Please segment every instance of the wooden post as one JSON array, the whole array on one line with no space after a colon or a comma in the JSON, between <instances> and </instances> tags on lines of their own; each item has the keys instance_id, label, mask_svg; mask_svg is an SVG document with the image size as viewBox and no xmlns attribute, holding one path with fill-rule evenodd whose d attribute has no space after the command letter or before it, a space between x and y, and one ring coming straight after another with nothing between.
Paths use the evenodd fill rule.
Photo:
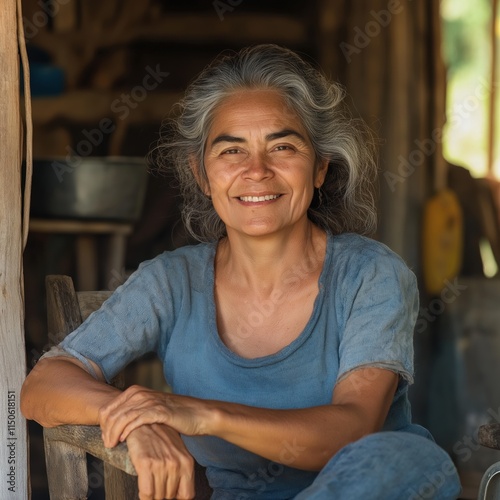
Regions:
<instances>
[{"instance_id":1,"label":"wooden post","mask_svg":"<svg viewBox=\"0 0 500 500\"><path fill-rule=\"evenodd\" d=\"M0 59L2 63L2 74L0 81L0 282L0 497L4 500L18 499L23 500L29 498L27 427L19 408L21 386L26 374L25 348L23 323L24 317L22 262L21 148L20 95L16 5L16 0L2 0L0 11Z\"/></svg>"}]
</instances>

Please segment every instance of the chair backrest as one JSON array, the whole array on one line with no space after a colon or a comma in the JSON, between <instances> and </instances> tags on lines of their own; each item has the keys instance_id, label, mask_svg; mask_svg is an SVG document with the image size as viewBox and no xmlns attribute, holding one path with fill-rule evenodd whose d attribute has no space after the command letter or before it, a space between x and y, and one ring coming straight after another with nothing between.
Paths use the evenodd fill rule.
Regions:
<instances>
[{"instance_id":1,"label":"chair backrest","mask_svg":"<svg viewBox=\"0 0 500 500\"><path fill-rule=\"evenodd\" d=\"M97 482L104 485L107 500L138 500L137 477L125 443L120 444L111 450L103 446L100 429L96 426L65 425L58 427L44 429L44 441L49 491L51 500L61 500L71 498L87 498L88 492ZM111 291L94 291L76 292L71 277L59 275L46 276L47 312L49 336L53 342L58 342L75 329L111 295ZM196 500L208 500L211 495L204 469L196 463L195 476ZM104 462L104 477L94 477L94 481L89 482L89 475L100 475L100 467L94 467L92 471L87 470L87 453ZM124 375L118 375L112 382L117 387L124 387Z\"/></svg>"}]
</instances>

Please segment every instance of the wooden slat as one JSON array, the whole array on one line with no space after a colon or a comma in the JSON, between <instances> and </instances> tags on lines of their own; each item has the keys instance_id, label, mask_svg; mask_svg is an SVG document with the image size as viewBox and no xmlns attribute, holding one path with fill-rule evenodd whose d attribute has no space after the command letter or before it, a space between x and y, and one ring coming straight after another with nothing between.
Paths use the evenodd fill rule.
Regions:
<instances>
[{"instance_id":1,"label":"wooden slat","mask_svg":"<svg viewBox=\"0 0 500 500\"><path fill-rule=\"evenodd\" d=\"M113 112L112 104L120 101L123 90L115 91L81 90L73 90L59 96L49 97L40 97L33 101L33 121L36 126L44 125L58 119L65 119L80 123L97 123L103 118L120 118L119 114ZM136 121L147 120L151 122L160 122L168 113L171 107L182 97L182 93L176 92L155 92L149 94L147 99L134 109L130 108L130 114L126 121Z\"/></svg>"},{"instance_id":2,"label":"wooden slat","mask_svg":"<svg viewBox=\"0 0 500 500\"><path fill-rule=\"evenodd\" d=\"M102 291L90 292L77 292L77 298L80 310L82 321L85 321L91 313L99 309L103 302L111 296L112 292L110 291Z\"/></svg>"},{"instance_id":3,"label":"wooden slat","mask_svg":"<svg viewBox=\"0 0 500 500\"><path fill-rule=\"evenodd\" d=\"M107 498L114 500L127 498L133 500L137 497L137 479L130 476L136 474L128 453L126 443L121 444L112 449L105 448L102 441L100 428L96 426L84 426L68 425L44 429L44 436L47 470L51 499L86 499L88 484L86 457L86 452L104 461ZM76 328L112 294L108 291L76 293L71 278L67 276L52 275L47 277L46 281L49 331L52 332L51 340L60 340Z\"/></svg>"},{"instance_id":4,"label":"wooden slat","mask_svg":"<svg viewBox=\"0 0 500 500\"><path fill-rule=\"evenodd\" d=\"M339 49L339 45L338 41L339 33L345 20L345 7L344 3L337 0L319 0L317 7L317 16L316 23L317 27L314 33L317 39L317 43L320 48L320 66L323 73L330 79L335 79L340 69L339 57L342 57L342 53Z\"/></svg>"},{"instance_id":5,"label":"wooden slat","mask_svg":"<svg viewBox=\"0 0 500 500\"><path fill-rule=\"evenodd\" d=\"M47 319L50 342L56 343L62 340L66 335L74 330L81 324L82 320L79 308L77 296L71 278L67 276L53 275L48 275L46 279L47 309Z\"/></svg>"},{"instance_id":6,"label":"wooden slat","mask_svg":"<svg viewBox=\"0 0 500 500\"><path fill-rule=\"evenodd\" d=\"M92 455L129 474L136 475L136 473L129 456L126 443L121 443L117 446L113 448L108 448L104 447L101 436L100 426L66 425L45 429L45 436L52 441L62 441L71 445L79 447Z\"/></svg>"},{"instance_id":7,"label":"wooden slat","mask_svg":"<svg viewBox=\"0 0 500 500\"><path fill-rule=\"evenodd\" d=\"M28 464L27 426L19 408L21 386L26 376L26 369L24 335L24 305L23 301L21 197L21 133L19 90L19 74L17 28L17 0L2 0L0 11L0 55L1 67L0 90L0 287L0 424L0 498L7 500L28 499L29 482Z\"/></svg>"},{"instance_id":8,"label":"wooden slat","mask_svg":"<svg viewBox=\"0 0 500 500\"><path fill-rule=\"evenodd\" d=\"M267 13L263 14L239 13L235 11L226 15L221 23L216 13L200 14L169 14L147 22L134 24L123 30L115 29L110 32L109 25L94 35L100 38L98 46L101 48L118 45L132 42L136 40L158 40L185 43L201 42L205 45L210 42L257 43L264 43L269 42L286 44L299 45L307 43L307 28L301 21L290 16ZM84 22L86 30L60 35L40 31L37 37L37 44L55 55L63 44L70 47L78 45L82 46L90 42L87 29L91 28L95 21L95 14L90 22Z\"/></svg>"},{"instance_id":9,"label":"wooden slat","mask_svg":"<svg viewBox=\"0 0 500 500\"><path fill-rule=\"evenodd\" d=\"M128 474L114 467L104 461L104 472L105 482L106 500L121 500L125 499L130 500L138 500L138 481L136 476Z\"/></svg>"},{"instance_id":10,"label":"wooden slat","mask_svg":"<svg viewBox=\"0 0 500 500\"><path fill-rule=\"evenodd\" d=\"M86 454L84 450L80 448L61 441L55 441L51 439L49 429L44 429L44 443L49 492L51 500L83 500L87 498L88 483L86 459Z\"/></svg>"},{"instance_id":11,"label":"wooden slat","mask_svg":"<svg viewBox=\"0 0 500 500\"><path fill-rule=\"evenodd\" d=\"M123 235L127 235L131 233L133 228L131 224L127 223L100 221L94 221L55 219L31 219L30 224L30 231L45 233L89 234L107 234L109 233Z\"/></svg>"},{"instance_id":12,"label":"wooden slat","mask_svg":"<svg viewBox=\"0 0 500 500\"><path fill-rule=\"evenodd\" d=\"M492 0L492 11L490 32L491 40L490 44L491 48L490 63L490 96L488 110L488 150L487 171L489 176L494 177L495 175L494 169L495 165L496 125L496 109L497 81L498 59L498 42L497 38L498 28L497 20L498 14L498 4L499 0Z\"/></svg>"},{"instance_id":13,"label":"wooden slat","mask_svg":"<svg viewBox=\"0 0 500 500\"><path fill-rule=\"evenodd\" d=\"M53 16L52 22L53 30L54 32L63 33L68 33L77 29L78 21L78 5L76 1L70 1L68 2L58 2L57 6L58 10L57 15Z\"/></svg>"}]
</instances>

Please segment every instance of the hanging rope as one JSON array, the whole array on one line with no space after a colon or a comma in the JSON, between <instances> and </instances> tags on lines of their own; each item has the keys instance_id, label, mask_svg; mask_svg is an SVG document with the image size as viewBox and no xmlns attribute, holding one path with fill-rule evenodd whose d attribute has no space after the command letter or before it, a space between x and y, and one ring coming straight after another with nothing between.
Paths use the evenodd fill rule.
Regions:
<instances>
[{"instance_id":1,"label":"hanging rope","mask_svg":"<svg viewBox=\"0 0 500 500\"><path fill-rule=\"evenodd\" d=\"M27 55L22 16L22 0L17 0L18 42L24 77L24 94L25 116L25 133L20 136L24 138L25 150L25 176L24 197L23 216L22 227L23 249L25 248L27 241L29 229L30 202L33 165L32 142L33 134L31 101L30 84L30 76L29 63Z\"/></svg>"}]
</instances>

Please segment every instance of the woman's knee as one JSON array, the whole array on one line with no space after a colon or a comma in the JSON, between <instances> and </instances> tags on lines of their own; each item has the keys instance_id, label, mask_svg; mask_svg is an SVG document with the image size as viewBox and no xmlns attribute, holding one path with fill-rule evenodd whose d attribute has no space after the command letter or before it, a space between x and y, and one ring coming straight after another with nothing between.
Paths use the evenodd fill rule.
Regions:
<instances>
[{"instance_id":1,"label":"woman's knee","mask_svg":"<svg viewBox=\"0 0 500 500\"><path fill-rule=\"evenodd\" d=\"M448 454L428 438L416 434L398 431L374 433L346 446L336 454L321 472L316 481L325 485L326 491L347 493L351 488L358 495L369 495L365 498L376 498L404 500L440 499L448 500L457 498L461 488L456 469Z\"/></svg>"}]
</instances>

